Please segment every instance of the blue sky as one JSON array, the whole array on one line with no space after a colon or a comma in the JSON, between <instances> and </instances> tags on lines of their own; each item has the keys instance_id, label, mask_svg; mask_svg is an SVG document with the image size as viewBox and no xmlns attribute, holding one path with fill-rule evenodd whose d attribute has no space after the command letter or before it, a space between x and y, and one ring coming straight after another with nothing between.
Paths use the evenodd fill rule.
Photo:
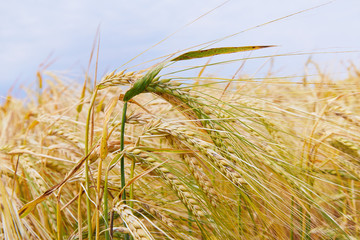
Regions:
<instances>
[{"instance_id":1,"label":"blue sky","mask_svg":"<svg viewBox=\"0 0 360 240\"><path fill-rule=\"evenodd\" d=\"M91 0L70 0L48 1L39 0L15 1L3 1L0 11L0 96L4 96L12 84L18 87L22 85L28 86L35 81L36 71L51 53L51 59L56 61L47 69L63 73L80 82L86 69L96 30L100 23L100 36L99 75L117 68L138 54L198 17L226 1L220 0L184 0L180 1L168 0L136 0L132 1L116 0L99 1ZM257 56L297 52L360 51L360 0L338 0L323 6L237 35L213 46L278 45L278 47L252 53L251 56ZM248 1L232 0L178 32L169 39L151 50L133 62L130 66L192 46L220 38L298 11L313 7L329 1L307 0L256 0ZM336 54L314 54L313 58L328 72L343 76L349 61L359 66L360 54L356 52ZM290 74L303 74L304 63L309 56L288 56L274 58L274 72L279 75ZM265 58L247 62L243 72L250 75L267 62ZM237 68L219 66L209 70L220 75L232 75ZM242 53L237 55L225 56L224 59L245 57L250 55Z\"/></svg>"}]
</instances>

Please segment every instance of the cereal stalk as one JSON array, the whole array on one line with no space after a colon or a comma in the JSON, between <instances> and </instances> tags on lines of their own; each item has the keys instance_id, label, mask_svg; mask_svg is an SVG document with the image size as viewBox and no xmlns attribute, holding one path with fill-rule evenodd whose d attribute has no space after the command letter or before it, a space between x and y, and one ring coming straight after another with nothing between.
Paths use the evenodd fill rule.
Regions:
<instances>
[{"instance_id":1,"label":"cereal stalk","mask_svg":"<svg viewBox=\"0 0 360 240\"><path fill-rule=\"evenodd\" d=\"M85 184L87 195L86 200L87 214L88 236L88 240L92 240L92 222L91 215L92 217L91 210L90 189L89 168L89 161L88 157L85 161ZM86 124L85 137L85 155L88 155L89 151L89 136L90 122L91 114L97 94L98 90L96 87L94 92L93 92L91 101L88 112Z\"/></svg>"}]
</instances>

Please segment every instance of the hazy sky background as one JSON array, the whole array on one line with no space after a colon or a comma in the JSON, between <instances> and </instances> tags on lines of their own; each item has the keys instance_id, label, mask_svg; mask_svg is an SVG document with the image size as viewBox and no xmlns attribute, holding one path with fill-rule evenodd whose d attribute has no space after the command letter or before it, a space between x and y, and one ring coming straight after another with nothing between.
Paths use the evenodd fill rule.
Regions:
<instances>
[{"instance_id":1,"label":"hazy sky background","mask_svg":"<svg viewBox=\"0 0 360 240\"><path fill-rule=\"evenodd\" d=\"M86 0L69 0L49 1L40 0L16 1L2 1L0 13L0 96L4 96L12 84L18 88L22 85L28 86L35 81L36 71L51 53L51 59L56 61L47 69L59 72L82 82L87 65L97 27L101 23L100 32L101 39L99 61L99 75L119 67L130 59L193 20L224 2L223 0L159 0L155 1L143 0L108 0L104 1ZM360 51L360 0L337 0L325 6L248 31L219 43L213 46L236 46L273 44L279 47L253 52L250 57L297 52ZM246 0L232 0L179 32L163 43L152 49L129 65L130 66L192 46L223 37L295 12L328 2L315 0ZM327 72L343 76L350 60L360 67L360 53L354 52L335 54L314 54L313 59L319 63ZM273 70L277 75L294 74L303 74L304 64L310 55L305 56L275 57ZM269 61L259 59L246 62L242 74L255 74L258 68L267 63L264 68L269 68ZM207 71L223 76L232 76L240 62L234 67L217 66ZM248 53L241 53L219 58L226 59L246 57ZM207 60L199 60L201 64Z\"/></svg>"}]
</instances>

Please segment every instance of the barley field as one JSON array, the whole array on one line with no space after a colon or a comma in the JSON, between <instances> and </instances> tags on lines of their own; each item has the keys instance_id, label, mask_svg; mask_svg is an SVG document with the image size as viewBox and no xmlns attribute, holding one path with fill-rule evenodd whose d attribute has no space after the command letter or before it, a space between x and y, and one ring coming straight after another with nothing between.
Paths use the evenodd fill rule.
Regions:
<instances>
[{"instance_id":1,"label":"barley field","mask_svg":"<svg viewBox=\"0 0 360 240\"><path fill-rule=\"evenodd\" d=\"M274 77L270 74L260 79L243 76L230 79L202 74L207 65L197 66L198 74L190 77L179 77L176 72L189 70L193 67L162 73L181 61L227 53L263 48L269 46L253 46L238 48L218 48L189 52L169 58L141 71L116 70L98 79L86 74L84 83L69 82L64 76L44 71L38 71L36 87L28 90L27 98L19 99L9 95L0 107L0 203L0 239L9 239L235 239L360 239L359 197L360 163L360 124L359 109L360 71L354 67L348 70L348 78L343 80L334 78L320 72L315 76L304 76L299 79Z\"/></svg>"}]
</instances>

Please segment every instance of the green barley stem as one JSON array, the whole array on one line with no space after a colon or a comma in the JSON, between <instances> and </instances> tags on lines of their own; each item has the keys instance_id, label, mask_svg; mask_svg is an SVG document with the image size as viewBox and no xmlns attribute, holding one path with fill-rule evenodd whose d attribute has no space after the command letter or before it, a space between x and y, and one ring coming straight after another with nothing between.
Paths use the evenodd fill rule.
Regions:
<instances>
[{"instance_id":1,"label":"green barley stem","mask_svg":"<svg viewBox=\"0 0 360 240\"><path fill-rule=\"evenodd\" d=\"M130 188L129 191L129 205L131 209L134 207L134 201L132 201L134 198L134 187L132 183L129 187ZM130 179L133 179L134 178L135 164L135 159L133 159L132 162L130 175ZM131 235L129 239L132 240L134 239Z\"/></svg>"},{"instance_id":2,"label":"green barley stem","mask_svg":"<svg viewBox=\"0 0 360 240\"><path fill-rule=\"evenodd\" d=\"M80 184L79 185L79 189L78 206L78 224L79 240L82 240L82 220L81 209L82 211L81 206L81 198L83 190Z\"/></svg>"},{"instance_id":3,"label":"green barley stem","mask_svg":"<svg viewBox=\"0 0 360 240\"><path fill-rule=\"evenodd\" d=\"M58 193L58 195L56 197L56 207L57 223L57 239L59 240L63 239L62 225L62 221L61 210L60 203L62 187L60 187Z\"/></svg>"},{"instance_id":4,"label":"green barley stem","mask_svg":"<svg viewBox=\"0 0 360 240\"><path fill-rule=\"evenodd\" d=\"M127 102L124 102L122 119L121 128L121 138L120 147L120 151L123 151L124 149L124 140L125 130L126 116L127 106ZM124 188L125 184L125 171L124 160L124 156L122 156L121 159L120 163L121 165L121 189ZM125 190L123 191L122 200L126 201L126 197Z\"/></svg>"},{"instance_id":5,"label":"green barley stem","mask_svg":"<svg viewBox=\"0 0 360 240\"><path fill-rule=\"evenodd\" d=\"M108 174L113 164L117 162L122 154L117 154L114 158L109 164L105 172L104 189L104 212L105 224L105 228L107 229L111 227L109 223L109 216L108 197ZM110 240L110 229L105 231L105 238L106 240Z\"/></svg>"},{"instance_id":6,"label":"green barley stem","mask_svg":"<svg viewBox=\"0 0 360 240\"><path fill-rule=\"evenodd\" d=\"M121 128L121 138L120 147L120 151L123 151L124 149L124 139L125 131L126 117L127 105L127 101L124 102L122 119ZM120 163L121 167L120 172L121 170L121 188L122 190L125 186L125 173L124 158L124 154L121 158ZM126 194L125 190L123 190L122 199L126 205ZM125 234L125 240L129 240L130 239L129 234Z\"/></svg>"},{"instance_id":7,"label":"green barley stem","mask_svg":"<svg viewBox=\"0 0 360 240\"><path fill-rule=\"evenodd\" d=\"M189 229L188 231L188 235L190 236L194 235L192 233L192 215L191 210L188 210L188 225Z\"/></svg>"},{"instance_id":8,"label":"green barley stem","mask_svg":"<svg viewBox=\"0 0 360 240\"><path fill-rule=\"evenodd\" d=\"M88 240L92 240L92 231L91 212L91 202L89 198L90 196L90 190L89 169L89 162L88 157L85 162L85 185L88 196L86 199L87 212L88 232ZM89 152L89 137L90 121L92 109L97 95L98 88L95 88L95 90L93 94L88 112L86 125L85 138L85 154L86 156Z\"/></svg>"},{"instance_id":9,"label":"green barley stem","mask_svg":"<svg viewBox=\"0 0 360 240\"><path fill-rule=\"evenodd\" d=\"M105 172L104 189L104 207L105 229L107 229L109 228L108 219L108 212L109 214L108 207L108 171ZM109 230L106 230L105 233L105 238L106 240L110 240L110 237Z\"/></svg>"},{"instance_id":10,"label":"green barley stem","mask_svg":"<svg viewBox=\"0 0 360 240\"><path fill-rule=\"evenodd\" d=\"M96 214L96 236L95 238L96 240L99 239L100 231L100 220L99 222L100 214L100 208L101 198L100 194L101 190L101 175L102 165L103 159L101 158L99 159L98 170L97 186L96 190L97 194L97 202L95 214Z\"/></svg>"},{"instance_id":11,"label":"green barley stem","mask_svg":"<svg viewBox=\"0 0 360 240\"><path fill-rule=\"evenodd\" d=\"M129 198L130 202L129 203L130 208L133 208L134 207L134 203L135 202L131 201L133 198L133 184L131 184L130 187ZM131 179L135 178L134 177L135 165L135 160L133 159L131 167L130 178Z\"/></svg>"},{"instance_id":12,"label":"green barley stem","mask_svg":"<svg viewBox=\"0 0 360 240\"><path fill-rule=\"evenodd\" d=\"M291 212L291 226L290 239L293 240L294 240L294 225L295 227L294 220L295 222L294 213L294 209L296 208L294 200L294 198L292 195L291 202L292 207Z\"/></svg>"},{"instance_id":13,"label":"green barley stem","mask_svg":"<svg viewBox=\"0 0 360 240\"><path fill-rule=\"evenodd\" d=\"M243 233L242 216L242 195L240 191L238 191L239 193L238 211L238 222L239 234L239 238L242 238L243 237Z\"/></svg>"},{"instance_id":14,"label":"green barley stem","mask_svg":"<svg viewBox=\"0 0 360 240\"><path fill-rule=\"evenodd\" d=\"M57 239L60 240L62 239L61 222L61 218L60 197L60 193L59 193L56 200L57 200L56 208L57 218Z\"/></svg>"},{"instance_id":15,"label":"green barley stem","mask_svg":"<svg viewBox=\"0 0 360 240\"><path fill-rule=\"evenodd\" d=\"M311 232L310 234L311 228L311 217L309 213L307 211L306 216L306 227L305 234L306 232L305 239L307 240L311 240Z\"/></svg>"},{"instance_id":16,"label":"green barley stem","mask_svg":"<svg viewBox=\"0 0 360 240\"><path fill-rule=\"evenodd\" d=\"M91 202L88 196L86 199L87 212L88 230L88 239L91 240L92 240L92 230L91 213ZM89 192L90 188L89 177L89 166L88 159L86 159L85 164L85 176L86 186L85 186L87 194L90 196Z\"/></svg>"}]
</instances>

